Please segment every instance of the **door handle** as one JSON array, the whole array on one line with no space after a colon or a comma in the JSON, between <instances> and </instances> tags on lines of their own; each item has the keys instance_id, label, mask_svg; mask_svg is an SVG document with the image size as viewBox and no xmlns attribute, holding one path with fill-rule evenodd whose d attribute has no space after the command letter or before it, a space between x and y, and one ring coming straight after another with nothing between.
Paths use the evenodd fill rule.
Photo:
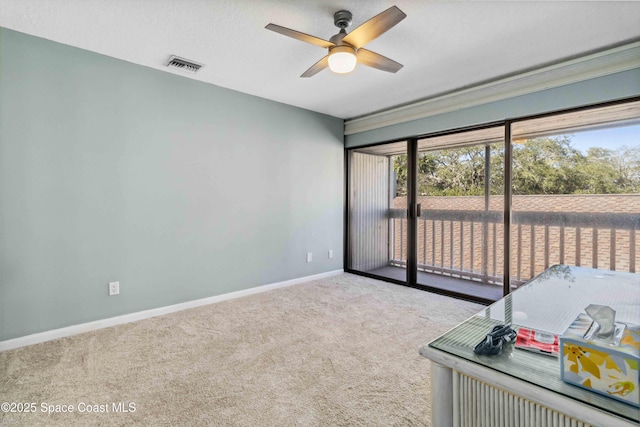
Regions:
<instances>
[{"instance_id":1,"label":"door handle","mask_svg":"<svg viewBox=\"0 0 640 427\"><path fill-rule=\"evenodd\" d=\"M413 207L407 210L407 211L409 218L413 212L414 215L415 213L415 217L418 218L421 216L421 204L419 203L411 206Z\"/></svg>"}]
</instances>

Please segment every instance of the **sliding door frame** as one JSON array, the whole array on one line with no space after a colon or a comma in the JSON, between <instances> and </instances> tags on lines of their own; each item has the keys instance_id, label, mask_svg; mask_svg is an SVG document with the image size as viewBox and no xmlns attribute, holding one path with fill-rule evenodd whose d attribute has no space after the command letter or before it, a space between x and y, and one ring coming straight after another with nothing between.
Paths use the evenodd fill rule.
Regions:
<instances>
[{"instance_id":1,"label":"sliding door frame","mask_svg":"<svg viewBox=\"0 0 640 427\"><path fill-rule=\"evenodd\" d=\"M417 181L418 140L428 138L444 136L494 127L504 126L505 163L504 168L504 246L503 297L511 292L511 245L512 203L512 158L513 154L512 137L512 123L622 104L640 101L640 96L634 96L610 101L543 113L500 120L486 123L424 134L407 138L402 138L350 148L345 148L345 199L344 250L344 271L349 273L372 278L436 293L490 305L493 300L483 298L419 284L417 282L417 235L418 219L417 196ZM351 214L349 193L350 189L350 153L358 149L399 142L407 141L407 248L406 281L399 280L360 271L349 268L352 259L350 235Z\"/></svg>"},{"instance_id":2,"label":"sliding door frame","mask_svg":"<svg viewBox=\"0 0 640 427\"><path fill-rule=\"evenodd\" d=\"M417 149L418 143L416 138L412 138L407 141L407 230L407 262L406 266L407 274L407 284L413 287L417 286L417 223L418 219L417 206L417 185L418 181L417 174Z\"/></svg>"},{"instance_id":3,"label":"sliding door frame","mask_svg":"<svg viewBox=\"0 0 640 427\"><path fill-rule=\"evenodd\" d=\"M504 257L503 264L503 297L510 293L511 289L511 240L512 200L512 159L513 153L511 125L512 121L506 120L504 127L505 132L504 143L505 149L504 176L504 198L503 227L504 231L503 242L504 247L503 252Z\"/></svg>"}]
</instances>

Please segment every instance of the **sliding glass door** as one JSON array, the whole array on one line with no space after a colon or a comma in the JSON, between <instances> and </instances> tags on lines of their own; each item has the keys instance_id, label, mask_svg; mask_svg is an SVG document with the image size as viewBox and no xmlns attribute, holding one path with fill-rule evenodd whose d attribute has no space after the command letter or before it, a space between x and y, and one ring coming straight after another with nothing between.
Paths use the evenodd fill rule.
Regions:
<instances>
[{"instance_id":1,"label":"sliding glass door","mask_svg":"<svg viewBox=\"0 0 640 427\"><path fill-rule=\"evenodd\" d=\"M349 175L347 270L448 294L474 298L481 301L495 301L503 296L504 250L504 167L505 161L504 126L495 126L476 130L348 150Z\"/></svg>"},{"instance_id":2,"label":"sliding glass door","mask_svg":"<svg viewBox=\"0 0 640 427\"><path fill-rule=\"evenodd\" d=\"M348 150L348 225L346 270L430 290L487 302L496 300L556 264L589 267L608 270L637 272L640 265L640 172L640 101L636 100L528 118L507 120L502 123L414 138L404 141Z\"/></svg>"},{"instance_id":3,"label":"sliding glass door","mask_svg":"<svg viewBox=\"0 0 640 427\"><path fill-rule=\"evenodd\" d=\"M511 288L516 288L555 264L586 267L617 271L637 272L640 265L640 252L637 231L640 226L640 101L537 118L513 123L513 151L511 253Z\"/></svg>"},{"instance_id":4,"label":"sliding glass door","mask_svg":"<svg viewBox=\"0 0 640 427\"><path fill-rule=\"evenodd\" d=\"M471 131L355 149L348 152L349 178L348 204L349 214L347 269L426 289L436 290L453 295L470 296L482 301L492 301L503 297L504 254L502 250L504 234L504 126L496 126Z\"/></svg>"},{"instance_id":5,"label":"sliding glass door","mask_svg":"<svg viewBox=\"0 0 640 427\"><path fill-rule=\"evenodd\" d=\"M418 140L417 173L417 203L421 206L417 229L417 284L488 300L500 299L503 294L503 274L504 254L502 250L504 231L504 126L487 128Z\"/></svg>"}]
</instances>

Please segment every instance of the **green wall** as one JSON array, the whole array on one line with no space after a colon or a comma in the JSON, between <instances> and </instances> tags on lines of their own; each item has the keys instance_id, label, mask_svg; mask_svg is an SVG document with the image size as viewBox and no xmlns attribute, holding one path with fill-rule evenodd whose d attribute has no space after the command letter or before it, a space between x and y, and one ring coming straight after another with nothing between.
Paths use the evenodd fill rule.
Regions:
<instances>
[{"instance_id":1,"label":"green wall","mask_svg":"<svg viewBox=\"0 0 640 427\"><path fill-rule=\"evenodd\" d=\"M0 340L225 293L342 268L344 167L343 120L262 99L5 29L0 29ZM120 281L121 295L108 297L107 282ZM314 262L306 263L306 252L314 252ZM334 250L334 259L327 258L328 249Z\"/></svg>"}]
</instances>

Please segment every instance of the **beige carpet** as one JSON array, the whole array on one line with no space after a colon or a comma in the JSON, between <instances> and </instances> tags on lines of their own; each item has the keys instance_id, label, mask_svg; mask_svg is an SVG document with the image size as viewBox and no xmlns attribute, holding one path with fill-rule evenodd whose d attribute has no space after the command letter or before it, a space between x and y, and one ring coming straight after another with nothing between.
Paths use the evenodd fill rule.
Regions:
<instances>
[{"instance_id":1,"label":"beige carpet","mask_svg":"<svg viewBox=\"0 0 640 427\"><path fill-rule=\"evenodd\" d=\"M36 414L0 413L0 425L135 425L332 426L408 426L429 425L430 410L429 377L430 362L418 355L419 347L480 310L483 306L349 274L302 284L14 350L0 353L0 402L36 403ZM74 405L74 413L41 413L47 405ZM136 412L114 412L114 404L130 409ZM86 412L87 408L110 411L101 413Z\"/></svg>"}]
</instances>

